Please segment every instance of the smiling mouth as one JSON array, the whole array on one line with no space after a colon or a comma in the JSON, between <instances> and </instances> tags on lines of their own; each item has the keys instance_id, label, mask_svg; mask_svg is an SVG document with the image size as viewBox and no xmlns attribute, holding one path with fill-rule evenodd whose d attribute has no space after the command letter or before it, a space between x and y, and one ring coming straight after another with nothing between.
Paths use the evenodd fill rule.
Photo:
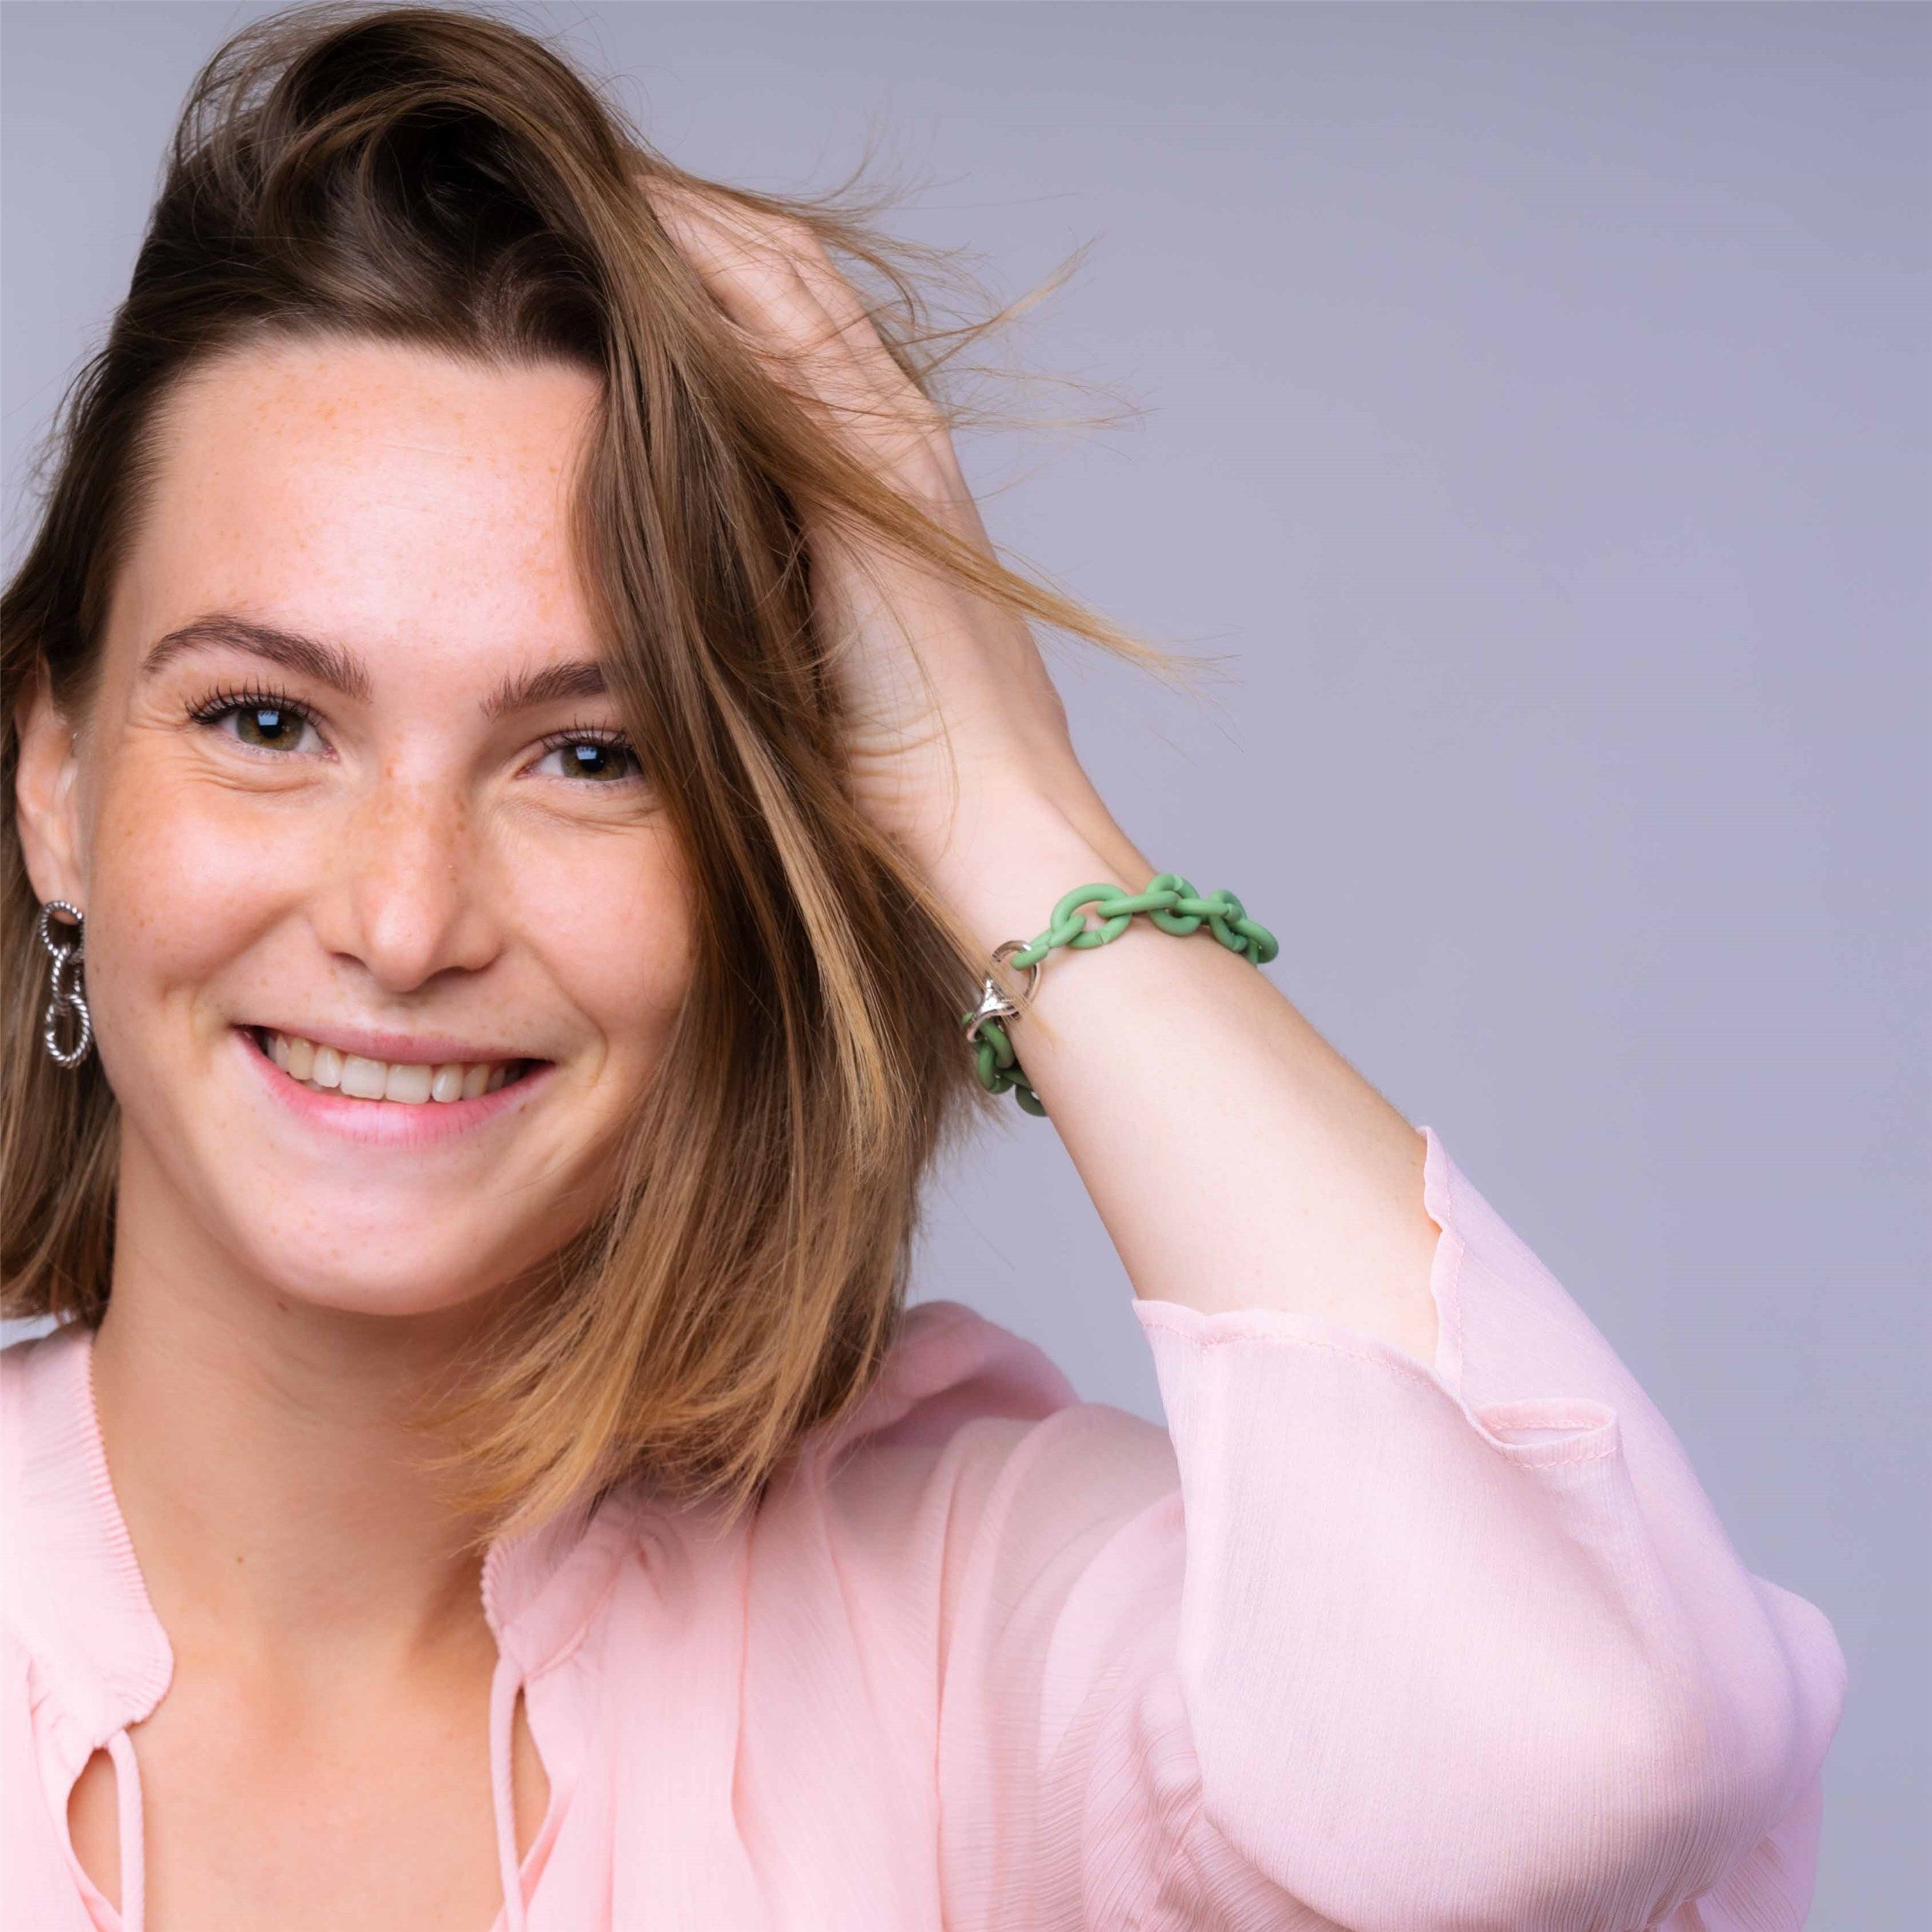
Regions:
<instances>
[{"instance_id":1,"label":"smiling mouth","mask_svg":"<svg viewBox=\"0 0 1932 1932\"><path fill-rule=\"evenodd\" d=\"M345 1097L413 1106L433 1105L476 1098L522 1079L546 1062L527 1058L478 1062L423 1062L386 1061L351 1054L264 1027L245 1029L260 1051L291 1078L315 1092L336 1094Z\"/></svg>"}]
</instances>

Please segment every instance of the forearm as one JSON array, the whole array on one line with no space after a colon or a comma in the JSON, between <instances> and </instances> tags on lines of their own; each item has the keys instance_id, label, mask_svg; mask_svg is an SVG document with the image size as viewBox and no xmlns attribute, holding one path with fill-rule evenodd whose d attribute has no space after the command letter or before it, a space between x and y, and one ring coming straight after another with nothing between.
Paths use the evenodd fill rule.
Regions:
<instances>
[{"instance_id":1,"label":"forearm","mask_svg":"<svg viewBox=\"0 0 1932 1932\"><path fill-rule=\"evenodd\" d=\"M1428 1280L1437 1231L1422 1207L1422 1138L1315 1032L1268 977L1292 970L1295 934L1266 973L1201 933L1179 939L1138 917L1117 940L1091 951L1054 950L1042 966L1036 1001L1009 1029L1015 1047L1114 1242L1137 1294L1209 1311L1263 1308L1318 1315L1385 1340L1432 1365L1437 1325ZM988 954L1004 939L1030 940L1042 930L1056 901L1072 886L1103 879L1138 893L1161 867L1138 851L1090 794L1058 805L1002 794L998 803L960 813L948 849L928 867L935 884ZM1257 904L1253 915L1281 930L1281 915ZM1202 889L1236 882L1197 876Z\"/></svg>"}]
</instances>

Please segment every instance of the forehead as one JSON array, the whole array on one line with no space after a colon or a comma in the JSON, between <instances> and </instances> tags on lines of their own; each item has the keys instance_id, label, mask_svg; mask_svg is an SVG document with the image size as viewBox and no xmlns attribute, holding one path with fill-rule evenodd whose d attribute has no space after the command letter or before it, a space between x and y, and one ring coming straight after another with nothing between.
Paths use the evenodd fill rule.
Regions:
<instances>
[{"instance_id":1,"label":"forehead","mask_svg":"<svg viewBox=\"0 0 1932 1932\"><path fill-rule=\"evenodd\" d=\"M373 342L323 341L250 347L196 371L172 397L156 427L155 462L115 604L129 628L151 635L206 609L228 609L352 642L474 662L492 675L503 657L590 643L587 608L570 544L570 491L595 414L599 386L590 372L560 362L514 367L468 363L429 350Z\"/></svg>"}]
</instances>

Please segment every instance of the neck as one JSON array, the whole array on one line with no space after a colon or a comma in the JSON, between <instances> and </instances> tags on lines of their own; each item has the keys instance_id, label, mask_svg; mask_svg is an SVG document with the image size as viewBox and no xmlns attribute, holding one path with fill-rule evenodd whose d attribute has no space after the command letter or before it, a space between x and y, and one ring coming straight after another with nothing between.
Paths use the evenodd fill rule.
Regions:
<instances>
[{"instance_id":1,"label":"neck","mask_svg":"<svg viewBox=\"0 0 1932 1932\"><path fill-rule=\"evenodd\" d=\"M455 1369L482 1311L473 1305L396 1317L325 1308L292 1298L236 1267L124 1134L115 1267L110 1306L94 1344L94 1384L108 1468L156 1612L178 1653L206 1646L228 1658L406 1669L452 1643L474 1644L482 1624L478 1526L451 1506L447 1479L425 1467L434 1444L410 1423L426 1394Z\"/></svg>"}]
</instances>

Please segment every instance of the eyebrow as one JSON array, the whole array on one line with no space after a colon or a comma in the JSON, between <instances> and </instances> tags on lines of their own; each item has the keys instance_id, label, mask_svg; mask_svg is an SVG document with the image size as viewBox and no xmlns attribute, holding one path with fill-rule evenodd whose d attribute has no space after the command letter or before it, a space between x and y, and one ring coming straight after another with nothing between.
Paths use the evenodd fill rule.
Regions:
<instances>
[{"instance_id":1,"label":"eyebrow","mask_svg":"<svg viewBox=\"0 0 1932 1932\"><path fill-rule=\"evenodd\" d=\"M197 648L226 648L245 652L365 702L372 696L372 682L365 662L342 646L227 613L213 613L196 618L167 633L152 646L142 662L141 675L153 675L177 657ZM566 699L606 696L609 686L602 666L593 660L565 661L507 676L483 702L484 716L492 720L512 712Z\"/></svg>"},{"instance_id":2,"label":"eyebrow","mask_svg":"<svg viewBox=\"0 0 1932 1932\"><path fill-rule=\"evenodd\" d=\"M562 662L505 679L484 704L485 716L493 719L508 713L566 699L594 698L605 695L609 687L602 665L593 661Z\"/></svg>"},{"instance_id":3,"label":"eyebrow","mask_svg":"<svg viewBox=\"0 0 1932 1932\"><path fill-rule=\"evenodd\" d=\"M224 613L201 616L162 636L148 651L142 662L141 675L154 675L178 657L199 648L226 647L253 655L318 682L355 699L367 700L372 689L368 671L362 661L342 647Z\"/></svg>"}]
</instances>

